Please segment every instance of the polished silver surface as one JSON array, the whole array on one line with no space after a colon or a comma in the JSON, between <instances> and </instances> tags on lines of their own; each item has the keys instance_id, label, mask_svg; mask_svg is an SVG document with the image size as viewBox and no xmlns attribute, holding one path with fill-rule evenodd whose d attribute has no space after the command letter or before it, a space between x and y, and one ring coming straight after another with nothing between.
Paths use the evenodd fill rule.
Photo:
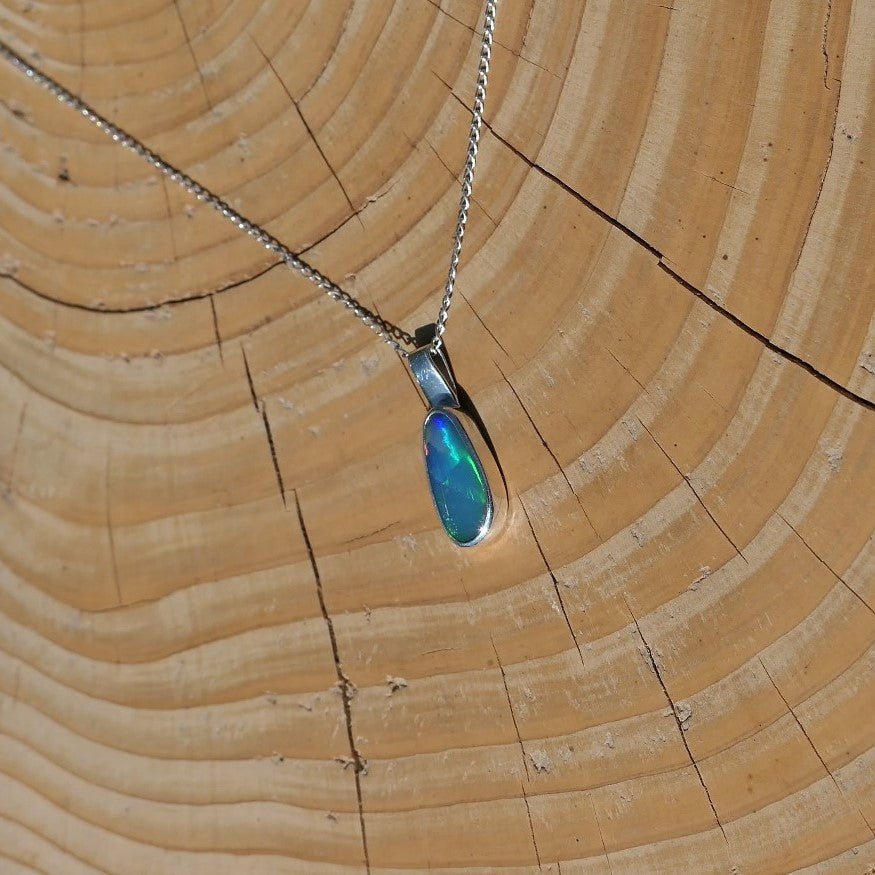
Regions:
<instances>
[{"instance_id":1,"label":"polished silver surface","mask_svg":"<svg viewBox=\"0 0 875 875\"><path fill-rule=\"evenodd\" d=\"M365 308L348 293L302 259L255 222L247 219L227 203L100 114L48 75L31 64L0 39L0 55L30 79L105 133L115 142L138 155L193 196L212 207L241 231L281 258L288 267L298 271L330 297L342 304L402 357L407 358L410 354L399 340L410 343L410 337ZM497 0L487 0L485 12L480 58L466 161L462 179L459 214L451 252L449 273L438 315L431 347L436 353L440 348L448 317L471 199L474 169L479 141L494 32Z\"/></svg>"},{"instance_id":2,"label":"polished silver surface","mask_svg":"<svg viewBox=\"0 0 875 875\"><path fill-rule=\"evenodd\" d=\"M458 394L443 347L436 351L430 346L408 353L408 364L429 406L435 408L455 408L459 406Z\"/></svg>"}]
</instances>

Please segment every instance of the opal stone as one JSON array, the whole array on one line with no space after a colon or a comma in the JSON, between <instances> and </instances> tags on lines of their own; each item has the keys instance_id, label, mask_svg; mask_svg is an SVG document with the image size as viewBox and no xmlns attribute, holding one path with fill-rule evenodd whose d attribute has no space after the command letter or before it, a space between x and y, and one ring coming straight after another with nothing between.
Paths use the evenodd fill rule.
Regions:
<instances>
[{"instance_id":1,"label":"opal stone","mask_svg":"<svg viewBox=\"0 0 875 875\"><path fill-rule=\"evenodd\" d=\"M484 469L471 441L455 414L447 409L433 409L427 414L423 428L423 441L426 469L435 505L444 528L451 539L461 547L476 543L484 537L491 523L493 511L492 497Z\"/></svg>"}]
</instances>

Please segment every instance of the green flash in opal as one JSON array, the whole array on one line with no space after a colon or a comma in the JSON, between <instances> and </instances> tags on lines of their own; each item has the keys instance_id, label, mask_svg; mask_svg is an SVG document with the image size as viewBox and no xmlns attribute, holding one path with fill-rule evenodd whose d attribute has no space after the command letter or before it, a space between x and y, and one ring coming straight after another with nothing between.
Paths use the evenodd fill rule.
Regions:
<instances>
[{"instance_id":1,"label":"green flash in opal","mask_svg":"<svg viewBox=\"0 0 875 875\"><path fill-rule=\"evenodd\" d=\"M493 517L493 500L484 470L472 443L457 417L449 409L432 409L426 417L423 427L423 441L426 469L436 509L447 534L459 546L468 546L478 543L487 533Z\"/></svg>"}]
</instances>

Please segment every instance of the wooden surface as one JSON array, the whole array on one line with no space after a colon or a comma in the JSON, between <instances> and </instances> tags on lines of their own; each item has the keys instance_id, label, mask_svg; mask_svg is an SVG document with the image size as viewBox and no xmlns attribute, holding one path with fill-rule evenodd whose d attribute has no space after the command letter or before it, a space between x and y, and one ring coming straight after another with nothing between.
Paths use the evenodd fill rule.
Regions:
<instances>
[{"instance_id":1,"label":"wooden surface","mask_svg":"<svg viewBox=\"0 0 875 875\"><path fill-rule=\"evenodd\" d=\"M471 221L447 339L457 373L490 430L508 481L512 516L497 544L460 553L438 532L417 444L423 409L399 359L339 306L9 68L0 66L0 873L323 873L437 871L604 873L871 873L875 864L875 404L875 130L875 4L870 0L725 0L503 2ZM448 258L479 42L479 5L469 0L2 2L2 37L143 141L259 222L390 320L410 331L435 317Z\"/></svg>"}]
</instances>

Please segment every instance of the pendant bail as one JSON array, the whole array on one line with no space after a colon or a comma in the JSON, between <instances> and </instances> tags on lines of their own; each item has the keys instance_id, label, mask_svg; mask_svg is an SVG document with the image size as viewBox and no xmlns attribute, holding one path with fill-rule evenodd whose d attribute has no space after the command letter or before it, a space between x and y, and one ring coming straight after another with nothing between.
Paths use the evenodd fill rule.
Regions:
<instances>
[{"instance_id":1,"label":"pendant bail","mask_svg":"<svg viewBox=\"0 0 875 875\"><path fill-rule=\"evenodd\" d=\"M408 357L409 366L428 405L433 408L459 408L458 392L449 364L442 347L436 352L430 345L412 352Z\"/></svg>"}]
</instances>

